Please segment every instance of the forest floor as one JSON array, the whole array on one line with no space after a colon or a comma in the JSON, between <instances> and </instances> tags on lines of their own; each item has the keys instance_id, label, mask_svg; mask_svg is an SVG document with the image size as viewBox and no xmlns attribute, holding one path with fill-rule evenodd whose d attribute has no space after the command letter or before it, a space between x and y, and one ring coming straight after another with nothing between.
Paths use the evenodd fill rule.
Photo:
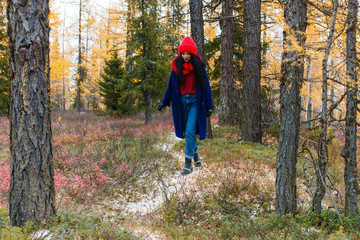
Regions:
<instances>
[{"instance_id":1,"label":"forest floor","mask_svg":"<svg viewBox=\"0 0 360 240\"><path fill-rule=\"evenodd\" d=\"M122 197L115 199L109 199L100 205L96 206L98 211L102 214L115 216L119 214L123 215L127 219L124 222L126 227L132 231L137 238L148 239L164 239L163 234L152 227L149 223L152 215L156 214L163 205L167 198L181 190L187 192L189 191L190 184L194 184L196 175L200 174L200 171L196 170L190 176L182 176L178 172L165 177L160 178L160 177L153 182L154 187L151 192L141 195L141 197L137 199L139 201L127 201ZM172 151L175 144L181 140L172 132L159 143L156 147L163 151L171 153L171 158L166 159L176 164L181 165L182 156L178 153ZM164 162L164 166L166 166L166 162Z\"/></svg>"},{"instance_id":2,"label":"forest floor","mask_svg":"<svg viewBox=\"0 0 360 240\"><path fill-rule=\"evenodd\" d=\"M359 216L347 216L340 212L343 221L342 225L331 201L341 208L343 188L341 184L342 168L340 160L334 157L329 167L335 187L329 189L333 199L326 196L323 202L324 213L318 215L311 212L311 194L313 190L314 175L307 155L299 155L297 174L298 212L293 215L281 217L275 214L275 190L277 139L268 134L264 134L263 144L255 144L239 140L239 127L233 126L213 127L214 138L198 141L199 153L203 166L186 176L180 174L184 164L184 155L185 141L175 137L170 113L159 114L151 124L145 126L142 119L121 119L97 116L89 113L83 115L71 114L53 114L53 148L57 202L57 216L44 224L36 226L30 223L26 227L19 229L10 227L7 208L10 168L8 132L8 120L4 118L0 119L0 176L3 180L0 184L0 239L287 239L339 239L359 237L360 221ZM329 152L330 156L337 156L342 146L334 143ZM306 139L311 137L317 133L308 133Z\"/></svg>"},{"instance_id":3,"label":"forest floor","mask_svg":"<svg viewBox=\"0 0 360 240\"><path fill-rule=\"evenodd\" d=\"M146 194L142 195L140 201L129 202L124 200L123 198L111 200L103 202L100 208L102 214L109 214L114 216L120 212L122 215L126 216L126 226L133 231L136 237L146 239L166 239L166 236L154 227L151 220L159 213L162 207L167 204L175 197L184 198L192 193L196 187L197 182L201 179L205 179L209 173L206 170L206 161L202 159L203 166L198 168L193 166L193 172L188 175L181 175L181 168L184 164L184 152L174 151L174 145L182 140L175 136L174 132L168 132L156 147L163 151L171 153L171 157L166 159L164 162L164 167L170 161L179 167L178 171L168 176L163 176L157 175L157 179L153 183L155 187L152 191Z\"/></svg>"}]
</instances>

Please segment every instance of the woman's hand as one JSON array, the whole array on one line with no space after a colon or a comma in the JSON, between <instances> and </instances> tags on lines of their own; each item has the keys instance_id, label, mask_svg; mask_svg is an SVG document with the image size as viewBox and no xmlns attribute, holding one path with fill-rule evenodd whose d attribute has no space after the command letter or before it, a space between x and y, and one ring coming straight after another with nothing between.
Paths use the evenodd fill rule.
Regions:
<instances>
[{"instance_id":1,"label":"woman's hand","mask_svg":"<svg viewBox=\"0 0 360 240\"><path fill-rule=\"evenodd\" d=\"M212 113L212 109L207 109L206 114L207 117L210 117Z\"/></svg>"},{"instance_id":2,"label":"woman's hand","mask_svg":"<svg viewBox=\"0 0 360 240\"><path fill-rule=\"evenodd\" d=\"M160 103L157 108L158 110L158 111L162 112L162 108L166 106L164 105L166 104Z\"/></svg>"}]
</instances>

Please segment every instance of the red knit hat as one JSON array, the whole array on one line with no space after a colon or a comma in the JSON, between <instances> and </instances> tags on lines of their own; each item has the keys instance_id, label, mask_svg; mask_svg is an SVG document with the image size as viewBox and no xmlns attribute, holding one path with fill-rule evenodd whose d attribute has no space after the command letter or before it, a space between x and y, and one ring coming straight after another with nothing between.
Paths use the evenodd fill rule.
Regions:
<instances>
[{"instance_id":1,"label":"red knit hat","mask_svg":"<svg viewBox=\"0 0 360 240\"><path fill-rule=\"evenodd\" d=\"M189 52L197 56L200 56L197 53L197 49L196 45L194 41L191 37L188 36L184 38L184 39L181 43L178 48L178 51L179 55L183 52Z\"/></svg>"}]
</instances>

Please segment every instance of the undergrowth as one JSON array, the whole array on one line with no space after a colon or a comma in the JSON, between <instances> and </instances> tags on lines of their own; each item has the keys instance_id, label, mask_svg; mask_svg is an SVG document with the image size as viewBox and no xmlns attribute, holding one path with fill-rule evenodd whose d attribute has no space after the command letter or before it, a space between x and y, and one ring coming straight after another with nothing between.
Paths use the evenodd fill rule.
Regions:
<instances>
[{"instance_id":1,"label":"undergrowth","mask_svg":"<svg viewBox=\"0 0 360 240\"><path fill-rule=\"evenodd\" d=\"M326 209L320 214L309 213L309 209L300 208L296 214L281 217L275 213L275 179L276 171L275 167L277 148L268 142L274 142L271 137L265 144L258 144L241 141L238 135L240 129L236 127L219 127L213 129L214 139L208 139L198 142L200 155L205 166L200 171L204 173L197 181L197 187L192 198L175 197L169 204L163 206L160 219L156 222L156 226L161 228L170 239L346 239L359 239L360 219L358 215L347 215L341 212L341 217L344 223L342 226L334 209ZM174 150L182 152L185 147L185 140L175 144ZM332 153L336 153L339 148L336 142ZM301 166L299 166L298 171L301 179ZM331 163L330 167L335 168L335 164ZM303 191L298 194L307 194Z\"/></svg>"},{"instance_id":2,"label":"undergrowth","mask_svg":"<svg viewBox=\"0 0 360 240\"><path fill-rule=\"evenodd\" d=\"M18 240L37 239L82 239L115 239L130 240L137 239L132 232L119 226L119 224L99 214L83 209L62 209L57 212L57 215L40 225L35 225L30 221L27 222L23 228L16 227L12 227L9 220L8 211L1 207L0 208L0 239L5 240L9 240L14 239Z\"/></svg>"}]
</instances>

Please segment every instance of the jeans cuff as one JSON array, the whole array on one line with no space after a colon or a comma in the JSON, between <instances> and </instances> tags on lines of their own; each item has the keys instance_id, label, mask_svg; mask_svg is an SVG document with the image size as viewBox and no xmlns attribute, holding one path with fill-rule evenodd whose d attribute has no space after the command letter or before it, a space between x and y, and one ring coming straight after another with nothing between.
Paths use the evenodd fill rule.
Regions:
<instances>
[{"instance_id":1,"label":"jeans cuff","mask_svg":"<svg viewBox=\"0 0 360 240\"><path fill-rule=\"evenodd\" d=\"M194 159L194 155L190 156L192 155L185 154L185 158L190 159Z\"/></svg>"}]
</instances>

